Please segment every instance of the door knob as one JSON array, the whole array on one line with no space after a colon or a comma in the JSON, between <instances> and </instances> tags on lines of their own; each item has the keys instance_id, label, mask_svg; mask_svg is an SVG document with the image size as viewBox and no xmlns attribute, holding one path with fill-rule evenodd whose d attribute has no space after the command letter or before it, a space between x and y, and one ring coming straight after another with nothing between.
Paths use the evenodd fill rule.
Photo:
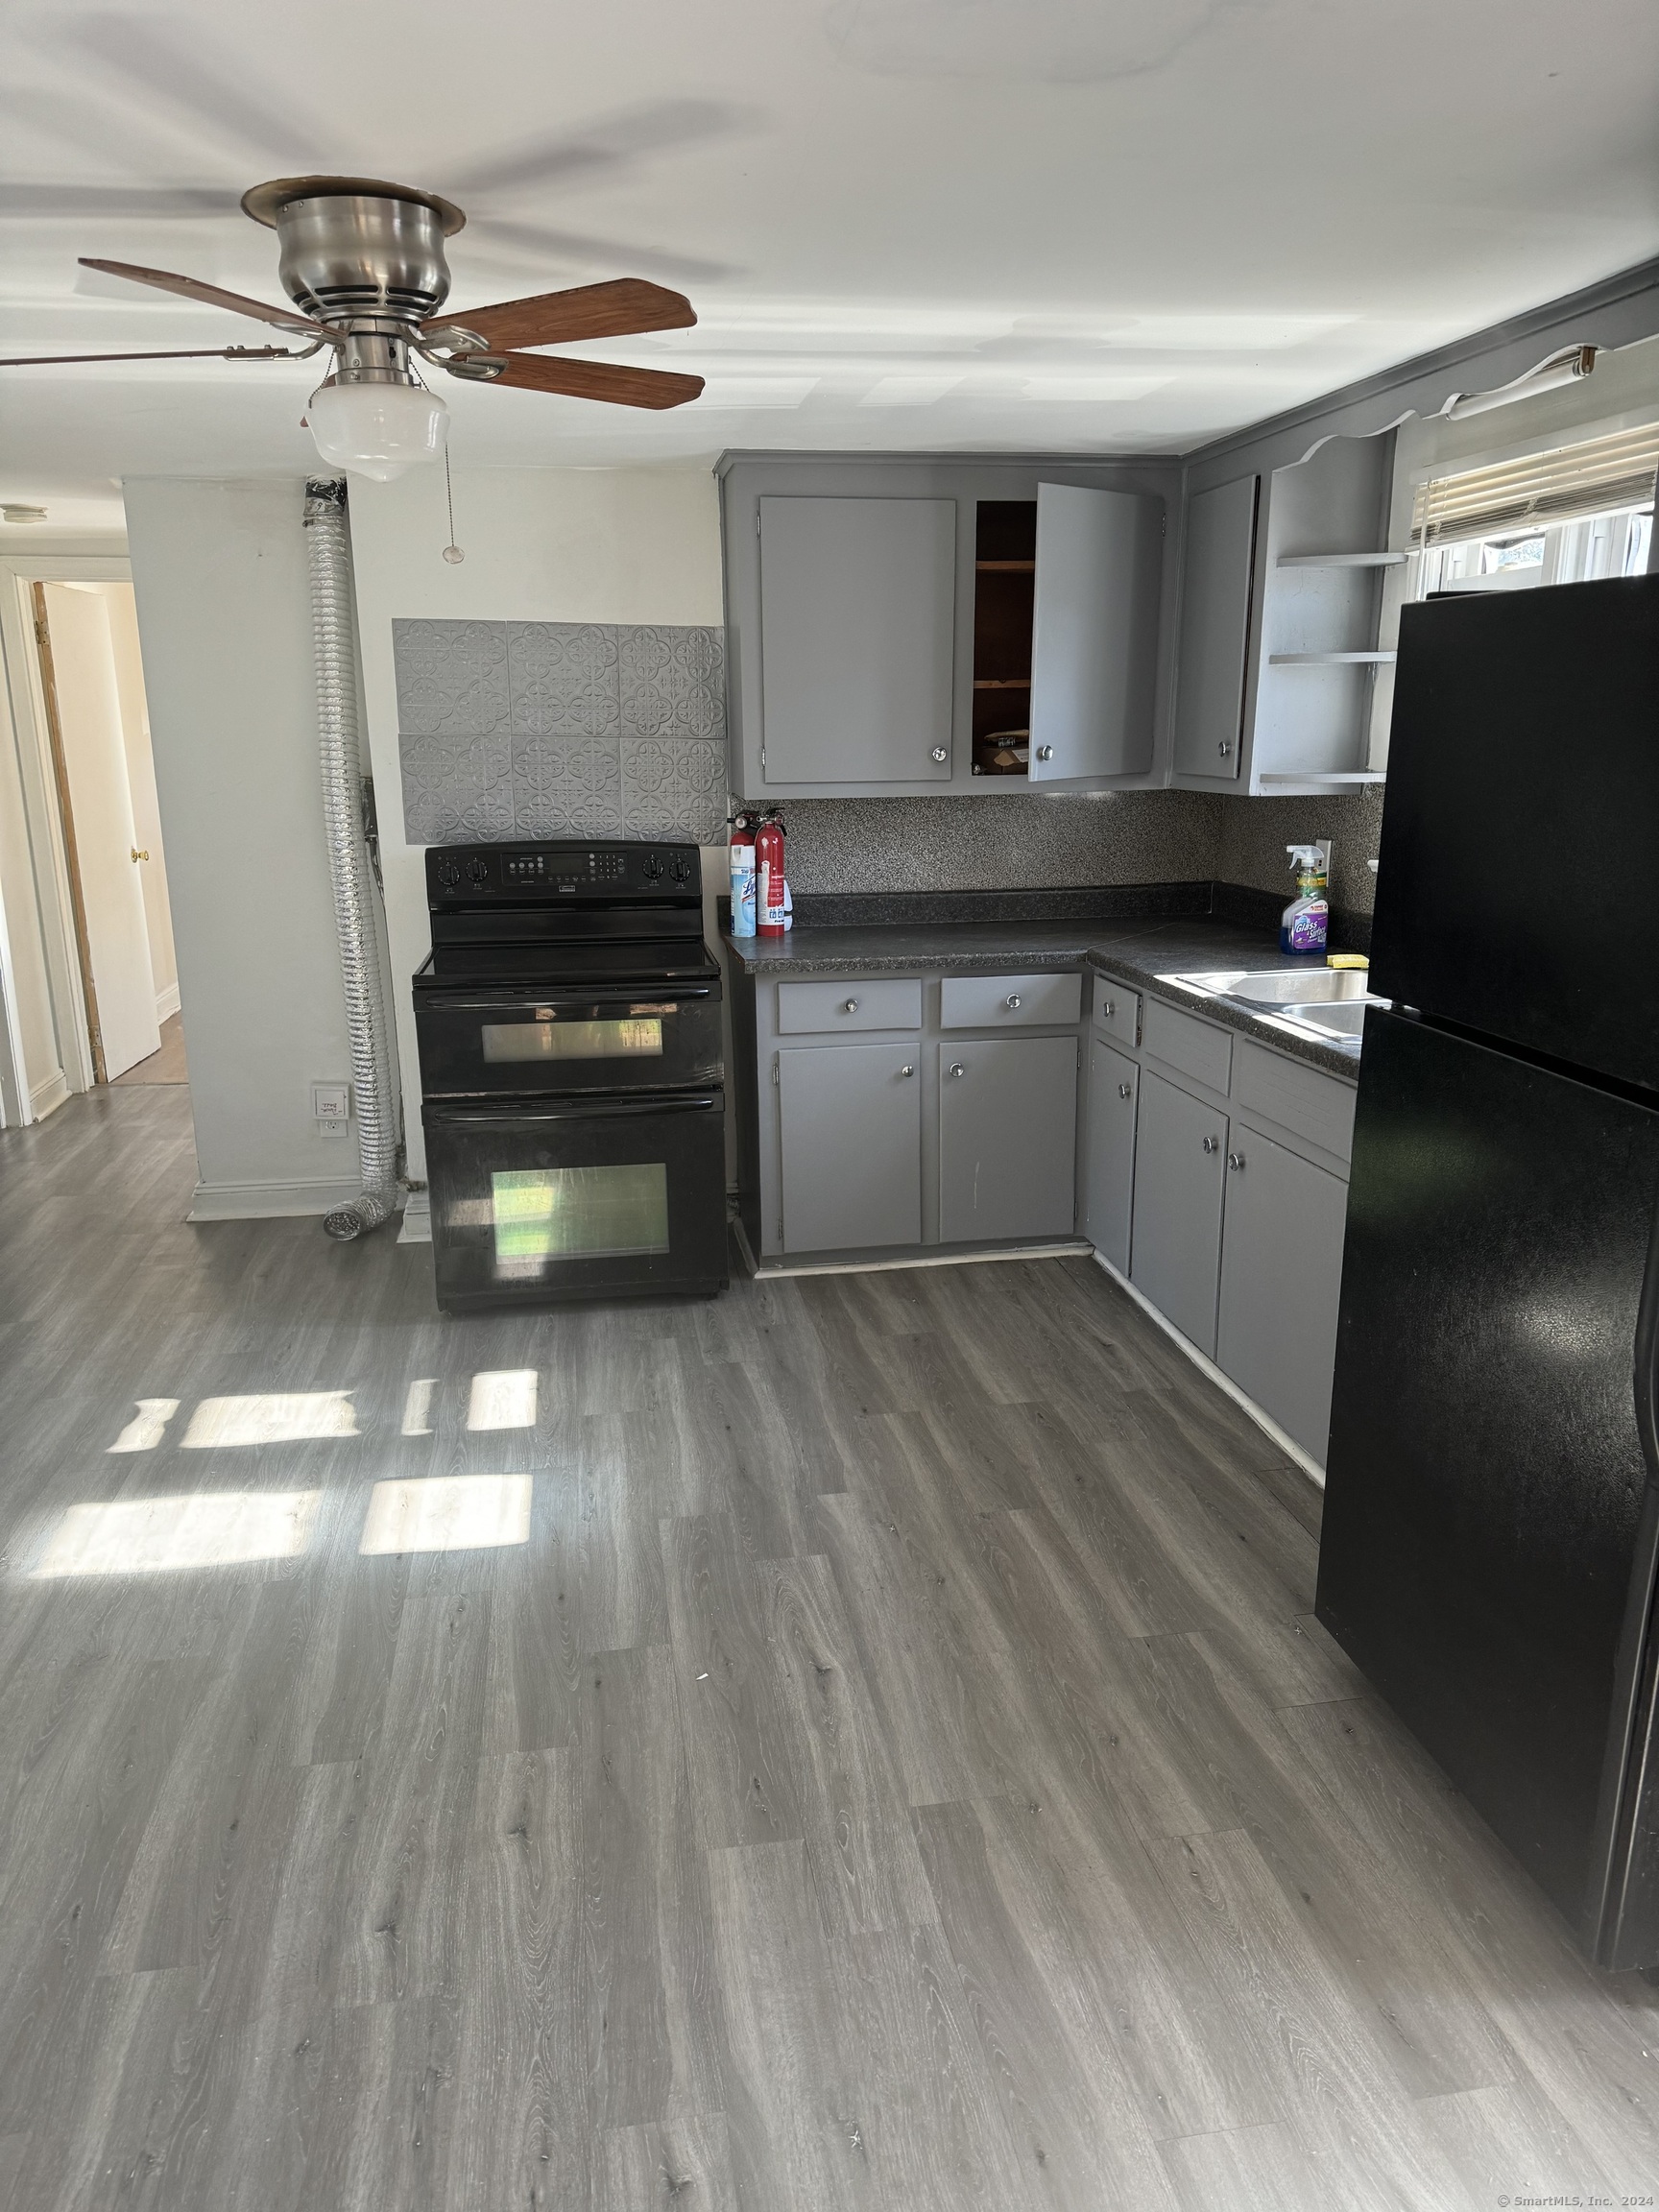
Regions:
<instances>
[{"instance_id":1,"label":"door knob","mask_svg":"<svg viewBox=\"0 0 1659 2212\"><path fill-rule=\"evenodd\" d=\"M964 1065L960 1063L953 1063L950 1069L950 1074L953 1077L962 1077L966 1071Z\"/></svg>"},{"instance_id":2,"label":"door knob","mask_svg":"<svg viewBox=\"0 0 1659 2212\"><path fill-rule=\"evenodd\" d=\"M936 746L931 749L931 758L937 763L944 763L949 757L947 747L942 746Z\"/></svg>"},{"instance_id":3,"label":"door knob","mask_svg":"<svg viewBox=\"0 0 1659 2212\"><path fill-rule=\"evenodd\" d=\"M901 1068L900 1073L902 1077L908 1078L914 1076L914 1067L911 1065L905 1065Z\"/></svg>"},{"instance_id":4,"label":"door knob","mask_svg":"<svg viewBox=\"0 0 1659 2212\"><path fill-rule=\"evenodd\" d=\"M859 1002L855 998L849 998L843 1003L843 1011L848 1014L853 1014L857 1011Z\"/></svg>"},{"instance_id":5,"label":"door knob","mask_svg":"<svg viewBox=\"0 0 1659 2212\"><path fill-rule=\"evenodd\" d=\"M1205 1136L1202 1141L1202 1148L1206 1154L1214 1154L1218 1148L1218 1141L1213 1136Z\"/></svg>"},{"instance_id":6,"label":"door knob","mask_svg":"<svg viewBox=\"0 0 1659 2212\"><path fill-rule=\"evenodd\" d=\"M131 857L133 863L149 860L150 856L148 850L141 850L134 848L130 848Z\"/></svg>"},{"instance_id":7,"label":"door knob","mask_svg":"<svg viewBox=\"0 0 1659 2212\"><path fill-rule=\"evenodd\" d=\"M1037 757L1040 761L1046 762L1051 760L1053 757L1053 747L1049 745L1042 745L1037 750Z\"/></svg>"},{"instance_id":8,"label":"door knob","mask_svg":"<svg viewBox=\"0 0 1659 2212\"><path fill-rule=\"evenodd\" d=\"M1130 1084L1125 1082L1120 1082L1118 1086L1118 1094L1120 1099L1127 1101L1132 1096L1132 1088Z\"/></svg>"},{"instance_id":9,"label":"door knob","mask_svg":"<svg viewBox=\"0 0 1659 2212\"><path fill-rule=\"evenodd\" d=\"M1230 1171L1237 1172L1242 1171L1246 1164L1244 1156L1238 1152L1229 1152L1227 1164Z\"/></svg>"},{"instance_id":10,"label":"door knob","mask_svg":"<svg viewBox=\"0 0 1659 2212\"><path fill-rule=\"evenodd\" d=\"M1009 1010L1018 1010L1022 1003L1021 998L1018 994L1008 995L1004 1003Z\"/></svg>"}]
</instances>

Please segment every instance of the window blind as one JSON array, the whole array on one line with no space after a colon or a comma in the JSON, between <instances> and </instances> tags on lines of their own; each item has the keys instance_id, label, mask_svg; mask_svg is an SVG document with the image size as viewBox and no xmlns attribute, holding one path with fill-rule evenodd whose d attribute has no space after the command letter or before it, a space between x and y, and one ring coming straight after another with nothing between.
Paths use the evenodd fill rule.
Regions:
<instances>
[{"instance_id":1,"label":"window blind","mask_svg":"<svg viewBox=\"0 0 1659 2212\"><path fill-rule=\"evenodd\" d=\"M1426 481L1415 493L1410 546L1414 550L1479 539L1517 529L1565 521L1651 500L1659 464L1659 421L1497 465Z\"/></svg>"}]
</instances>

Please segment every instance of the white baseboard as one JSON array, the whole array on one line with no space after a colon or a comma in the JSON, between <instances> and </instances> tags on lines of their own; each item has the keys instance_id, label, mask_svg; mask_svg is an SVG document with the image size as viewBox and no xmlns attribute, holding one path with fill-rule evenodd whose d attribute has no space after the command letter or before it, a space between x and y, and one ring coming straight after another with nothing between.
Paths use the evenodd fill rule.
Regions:
<instances>
[{"instance_id":1,"label":"white baseboard","mask_svg":"<svg viewBox=\"0 0 1659 2212\"><path fill-rule=\"evenodd\" d=\"M1245 1412L1265 1434L1321 1488L1325 1488L1325 1469L1166 1317L1132 1283L1095 1251L1093 1258L1115 1284L1154 1321L1206 1377Z\"/></svg>"},{"instance_id":2,"label":"white baseboard","mask_svg":"<svg viewBox=\"0 0 1659 2212\"><path fill-rule=\"evenodd\" d=\"M180 1011L180 1001L179 986L177 980L156 994L156 1010L157 1022L163 1022Z\"/></svg>"},{"instance_id":3,"label":"white baseboard","mask_svg":"<svg viewBox=\"0 0 1659 2212\"><path fill-rule=\"evenodd\" d=\"M36 1120L46 1118L72 1095L63 1070L60 1068L30 1090L30 1118Z\"/></svg>"},{"instance_id":4,"label":"white baseboard","mask_svg":"<svg viewBox=\"0 0 1659 2212\"><path fill-rule=\"evenodd\" d=\"M357 1195L362 1186L358 1176L314 1181L297 1179L252 1183L198 1184L186 1220L196 1222L322 1215Z\"/></svg>"},{"instance_id":5,"label":"white baseboard","mask_svg":"<svg viewBox=\"0 0 1659 2212\"><path fill-rule=\"evenodd\" d=\"M407 1196L397 1240L399 1244L432 1243L429 1190L410 1190Z\"/></svg>"}]
</instances>

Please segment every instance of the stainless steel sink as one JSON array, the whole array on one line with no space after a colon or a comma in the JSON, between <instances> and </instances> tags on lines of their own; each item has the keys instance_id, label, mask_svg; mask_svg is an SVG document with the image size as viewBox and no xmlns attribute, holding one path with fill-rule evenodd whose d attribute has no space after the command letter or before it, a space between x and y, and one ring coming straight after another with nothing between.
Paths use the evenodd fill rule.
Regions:
<instances>
[{"instance_id":1,"label":"stainless steel sink","mask_svg":"<svg viewBox=\"0 0 1659 2212\"><path fill-rule=\"evenodd\" d=\"M1362 1034L1366 1003L1383 1003L1373 999L1358 1003L1352 1000L1314 1007L1285 1006L1280 1010L1285 1022L1315 1034L1335 1039L1359 1039Z\"/></svg>"},{"instance_id":2,"label":"stainless steel sink","mask_svg":"<svg viewBox=\"0 0 1659 2212\"><path fill-rule=\"evenodd\" d=\"M1275 1007L1351 1000L1365 1000L1372 997L1365 970L1337 970L1311 967L1263 973L1221 972L1184 974L1170 979L1204 993Z\"/></svg>"}]
</instances>

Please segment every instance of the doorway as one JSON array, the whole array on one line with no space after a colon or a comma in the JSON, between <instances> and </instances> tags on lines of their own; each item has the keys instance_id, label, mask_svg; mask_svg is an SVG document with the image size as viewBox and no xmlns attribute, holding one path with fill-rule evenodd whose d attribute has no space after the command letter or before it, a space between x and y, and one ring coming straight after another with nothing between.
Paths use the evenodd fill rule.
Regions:
<instances>
[{"instance_id":1,"label":"doorway","mask_svg":"<svg viewBox=\"0 0 1659 2212\"><path fill-rule=\"evenodd\" d=\"M15 872L4 886L12 986L21 1021L12 1037L12 1055L25 1063L17 1090L31 1108L17 1118L37 1118L74 1092L115 1083L182 1083L187 1078L170 904L132 590L125 577L60 574L17 580L19 642L29 662L24 701L13 679L17 781L28 826L33 896L24 916ZM25 1002L31 967L40 1003L32 1022Z\"/></svg>"}]
</instances>

